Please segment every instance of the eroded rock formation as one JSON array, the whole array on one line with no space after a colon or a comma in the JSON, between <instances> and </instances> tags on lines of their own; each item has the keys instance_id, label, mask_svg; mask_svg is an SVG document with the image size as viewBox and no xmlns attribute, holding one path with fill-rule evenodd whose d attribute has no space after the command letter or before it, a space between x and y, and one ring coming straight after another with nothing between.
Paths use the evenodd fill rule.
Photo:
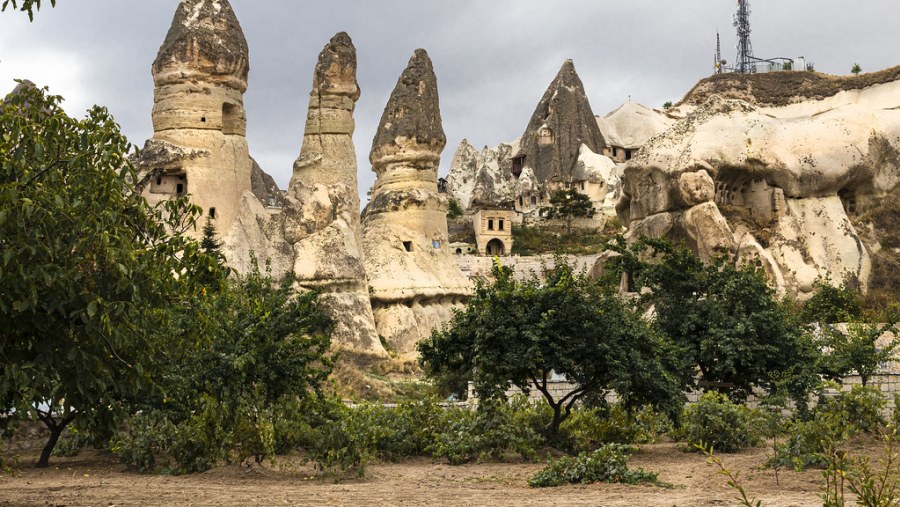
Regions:
<instances>
[{"instance_id":1,"label":"eroded rock formation","mask_svg":"<svg viewBox=\"0 0 900 507\"><path fill-rule=\"evenodd\" d=\"M239 23L228 0L184 0L179 5L167 36L151 68L155 86L152 118L154 130L152 141L147 145L146 155L136 161L143 175L153 173L144 194L152 202L190 194L192 203L199 205L220 231L227 231L236 219L242 195L251 188L251 161L246 139L246 121L243 103L249 69L248 47ZM164 154L163 160L154 156Z\"/></svg>"},{"instance_id":2,"label":"eroded rock formation","mask_svg":"<svg viewBox=\"0 0 900 507\"><path fill-rule=\"evenodd\" d=\"M298 284L305 288L316 288L323 291L320 301L336 320L335 340L348 346L358 347L371 352L384 353L377 333L369 299L367 278L363 258L357 182L357 163L352 135L355 129L353 112L360 93L356 78L356 51L349 36L343 32L334 36L321 52L315 69L302 148L294 167L288 199L302 210L302 220L297 214L286 218L286 238L293 246L295 257L293 269Z\"/></svg>"},{"instance_id":3,"label":"eroded rock formation","mask_svg":"<svg viewBox=\"0 0 900 507\"><path fill-rule=\"evenodd\" d=\"M459 308L471 290L470 283L457 266L449 249L446 214L449 196L437 190L437 173L440 156L446 142L441 120L436 79L430 58L424 50L417 49L402 74L386 106L373 142L370 160L377 177L370 201L363 214L363 236L366 268L377 329L389 347L403 357L415 356L415 344L451 318L453 308Z\"/></svg>"},{"instance_id":4,"label":"eroded rock formation","mask_svg":"<svg viewBox=\"0 0 900 507\"><path fill-rule=\"evenodd\" d=\"M856 90L845 91L821 100L809 100L778 107L763 107L739 100L724 99L714 95L663 134L654 138L630 163L624 173L623 196L618 205L619 214L632 236L641 234L664 235L687 242L702 256L707 258L720 249L731 252L741 261L759 262L781 290L801 298L812 290L814 281L821 277L866 289L872 270L871 254L881 249L877 235L864 242L853 222L859 216L880 205L882 198L896 189L900 175L900 80Z\"/></svg>"}]
</instances>

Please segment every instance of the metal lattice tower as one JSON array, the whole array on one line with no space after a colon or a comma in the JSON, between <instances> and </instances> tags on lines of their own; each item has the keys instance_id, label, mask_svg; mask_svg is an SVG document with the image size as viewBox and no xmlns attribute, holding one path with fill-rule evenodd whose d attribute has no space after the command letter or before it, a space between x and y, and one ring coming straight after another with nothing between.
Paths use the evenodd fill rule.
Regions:
<instances>
[{"instance_id":1,"label":"metal lattice tower","mask_svg":"<svg viewBox=\"0 0 900 507\"><path fill-rule=\"evenodd\" d=\"M755 69L752 45L750 39L751 30L750 25L750 11L749 0L738 0L738 10L734 18L734 26L737 30L738 39L737 52L737 58L735 62L735 71L741 73L754 73Z\"/></svg>"}]
</instances>

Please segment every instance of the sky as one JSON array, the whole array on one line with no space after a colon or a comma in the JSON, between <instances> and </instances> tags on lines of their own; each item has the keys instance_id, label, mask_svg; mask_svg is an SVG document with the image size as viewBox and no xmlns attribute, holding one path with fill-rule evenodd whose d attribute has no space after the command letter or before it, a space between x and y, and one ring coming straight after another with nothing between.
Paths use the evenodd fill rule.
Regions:
<instances>
[{"instance_id":1,"label":"sky","mask_svg":"<svg viewBox=\"0 0 900 507\"><path fill-rule=\"evenodd\" d=\"M319 52L335 33L346 30L354 40L358 55L358 79L362 92L355 114L357 127L354 137L359 164L359 184L362 201L375 179L367 158L382 111L398 78L416 47L427 49L434 63L448 144L442 156L441 173L446 175L458 143L465 138L478 148L514 140L522 134L538 101L566 58L573 59L595 114L605 115L629 99L658 109L666 101L678 102L697 81L711 74L717 31L721 33L724 58L735 61L734 0L231 0L250 47L250 83L245 98L251 155L285 189L300 148L313 70ZM26 14L8 11L0 15L0 95L12 90L15 78L27 78L65 98L68 114L78 116L95 103L108 107L132 143L141 146L152 134L153 85L149 69L168 30L179 0L57 0L57 8L44 7L30 24ZM866 72L900 64L900 0L755 0L751 2L752 43L756 57L805 57L820 73L847 74L855 62Z\"/></svg>"}]
</instances>

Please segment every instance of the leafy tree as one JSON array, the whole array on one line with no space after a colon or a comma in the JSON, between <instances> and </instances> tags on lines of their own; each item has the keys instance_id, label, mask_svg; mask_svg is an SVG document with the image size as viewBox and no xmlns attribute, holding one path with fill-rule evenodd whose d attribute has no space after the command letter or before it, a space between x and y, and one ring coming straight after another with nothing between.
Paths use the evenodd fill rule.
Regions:
<instances>
[{"instance_id":1,"label":"leafy tree","mask_svg":"<svg viewBox=\"0 0 900 507\"><path fill-rule=\"evenodd\" d=\"M643 300L655 307L655 321L661 330L678 348L683 364L692 366L682 371L684 387L712 387L738 400L746 398L755 386L771 390L776 378L783 382L790 376L791 394L797 399L803 399L815 382L813 366L818 355L815 345L790 312L787 305L776 300L762 273L751 266L736 267L721 257L706 265L685 246L675 247L666 241L658 239L644 239L628 247L620 237L611 248L620 254L611 264L612 272L629 272L637 286L649 288ZM698 372L700 384L694 384Z\"/></svg>"},{"instance_id":2,"label":"leafy tree","mask_svg":"<svg viewBox=\"0 0 900 507\"><path fill-rule=\"evenodd\" d=\"M888 335L892 337L896 336L895 321L884 325L854 323L848 324L848 328L846 333L829 324L823 324L821 328L822 337L821 345L830 351L820 359L823 376L838 381L848 374L855 371L860 377L862 385L866 386L870 378L881 370L883 364L895 359L897 349L900 343L892 338L883 348L879 347L879 342L882 336Z\"/></svg>"},{"instance_id":3,"label":"leafy tree","mask_svg":"<svg viewBox=\"0 0 900 507\"><path fill-rule=\"evenodd\" d=\"M856 321L862 316L862 303L858 292L847 288L846 286L836 287L821 279L815 282L815 294L803 305L800 315L801 320L806 323L820 322L829 324Z\"/></svg>"},{"instance_id":4,"label":"leafy tree","mask_svg":"<svg viewBox=\"0 0 900 507\"><path fill-rule=\"evenodd\" d=\"M554 218L558 217L565 220L567 234L571 234L571 226L574 219L581 217L588 217L593 215L594 209L589 197L572 188L554 190L551 194L550 199L550 207L544 209L548 218Z\"/></svg>"},{"instance_id":5,"label":"leafy tree","mask_svg":"<svg viewBox=\"0 0 900 507\"><path fill-rule=\"evenodd\" d=\"M861 67L858 63L854 63L851 69L851 73L855 75L859 75L862 71Z\"/></svg>"},{"instance_id":6,"label":"leafy tree","mask_svg":"<svg viewBox=\"0 0 900 507\"><path fill-rule=\"evenodd\" d=\"M673 107L673 103L670 101L666 101L663 105L663 109L666 110L668 110L672 108Z\"/></svg>"},{"instance_id":7,"label":"leafy tree","mask_svg":"<svg viewBox=\"0 0 900 507\"><path fill-rule=\"evenodd\" d=\"M680 406L682 398L664 340L632 307L612 293L603 290L586 276L577 272L558 258L556 266L543 272L542 280L535 276L523 281L516 280L511 269L495 264L492 283L479 283L465 309L455 315L447 327L420 343L421 362L427 373L446 389L461 390L467 379L474 379L478 400L504 400L511 385L523 390L538 389L554 412L547 430L554 437L576 402L589 396L600 398L610 390L616 390L626 407L633 408L648 404L670 409ZM565 376L576 388L558 399L550 390L548 382L554 372Z\"/></svg>"},{"instance_id":8,"label":"leafy tree","mask_svg":"<svg viewBox=\"0 0 900 507\"><path fill-rule=\"evenodd\" d=\"M453 198L449 199L449 204L447 217L451 219L459 218L463 215L463 211L457 199Z\"/></svg>"},{"instance_id":9,"label":"leafy tree","mask_svg":"<svg viewBox=\"0 0 900 507\"><path fill-rule=\"evenodd\" d=\"M215 269L216 261L200 253L197 243L178 232L192 227L198 210L177 199L153 208L131 190L136 176L126 157L131 147L106 109L94 106L83 120L71 119L60 107L61 98L24 83L0 105L0 330L0 411L6 412L0 423L5 425L27 416L41 420L51 432L37 466L45 467L62 431L72 422L110 429L123 401L139 395L151 385L158 346L153 333L166 309L192 291L196 273Z\"/></svg>"},{"instance_id":10,"label":"leafy tree","mask_svg":"<svg viewBox=\"0 0 900 507\"><path fill-rule=\"evenodd\" d=\"M222 461L239 462L253 455L257 462L276 453L278 441L286 439L279 422L291 417L295 423L309 419L305 413L297 413L298 404L307 410L319 400L320 387L333 369L327 354L331 341L332 320L318 307L316 291L294 294L290 277L279 283L256 269L231 281L218 290L198 294L191 304L175 310L176 315L162 332L171 344L159 353L169 367L159 379L159 389L132 408L143 415L136 421L155 423L133 429L118 447L126 460L145 468L151 467L154 457L149 444L175 454L179 471L190 472L206 470ZM163 430L150 428L164 420Z\"/></svg>"},{"instance_id":11,"label":"leafy tree","mask_svg":"<svg viewBox=\"0 0 900 507\"><path fill-rule=\"evenodd\" d=\"M0 12L6 11L7 8L11 5L14 10L18 9L23 12L27 12L31 21L34 19L34 11L40 9L42 0L3 0L2 8L0 8ZM56 7L56 0L49 0L52 7ZM21 6L19 5L21 1Z\"/></svg>"}]
</instances>

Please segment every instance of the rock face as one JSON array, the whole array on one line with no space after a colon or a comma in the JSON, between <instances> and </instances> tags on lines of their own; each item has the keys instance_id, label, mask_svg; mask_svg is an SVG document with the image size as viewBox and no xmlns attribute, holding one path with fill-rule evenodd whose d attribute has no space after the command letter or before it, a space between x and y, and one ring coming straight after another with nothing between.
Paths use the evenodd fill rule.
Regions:
<instances>
[{"instance_id":1,"label":"rock face","mask_svg":"<svg viewBox=\"0 0 900 507\"><path fill-rule=\"evenodd\" d=\"M739 100L724 99L714 95L663 134L654 138L625 168L622 197L617 207L621 219L629 226L629 235L650 233L687 241L703 258L714 254L722 247L741 261L758 261L781 290L801 299L812 290L816 277L866 288L872 271L871 254L881 249L877 233L864 242L858 231L859 218L879 206L884 197L897 189L900 171L900 80L859 90L844 91L822 100L808 100L780 107L762 107Z\"/></svg>"},{"instance_id":2,"label":"rock face","mask_svg":"<svg viewBox=\"0 0 900 507\"><path fill-rule=\"evenodd\" d=\"M363 213L363 230L364 256L376 326L390 348L404 357L415 356L415 344L451 318L453 309L459 307L471 291L470 283L456 265L449 248L446 214L449 196L438 192L437 173L441 153L446 143L441 121L436 79L430 58L424 50L417 49L401 76L386 106L373 143L370 160L377 177L370 202Z\"/></svg>"},{"instance_id":3,"label":"rock face","mask_svg":"<svg viewBox=\"0 0 900 507\"><path fill-rule=\"evenodd\" d=\"M567 60L545 93L534 112L521 140L521 148L516 157L525 157L521 164L525 167L531 167L535 175L540 182L554 181L561 182L571 181L574 168L582 145L586 145L593 153L602 154L607 145L602 136L580 79L571 60Z\"/></svg>"},{"instance_id":4,"label":"rock face","mask_svg":"<svg viewBox=\"0 0 900 507\"><path fill-rule=\"evenodd\" d=\"M293 269L298 284L302 287L323 290L320 300L337 322L333 340L345 346L379 354L385 352L378 338L368 292L368 284L363 258L357 182L357 164L352 136L355 128L353 112L360 93L356 78L356 51L349 36L343 32L334 36L321 52L315 69L302 148L294 167L288 198L293 208L299 207L301 213L285 215L286 239L293 247L295 258Z\"/></svg>"},{"instance_id":5,"label":"rock face","mask_svg":"<svg viewBox=\"0 0 900 507\"><path fill-rule=\"evenodd\" d=\"M246 90L249 69L248 48L238 20L227 0L183 0L177 9L172 25L152 67L155 90L153 113L154 141L157 147L169 144L168 155L175 155L180 151L194 155L186 158L170 157L165 164L157 164L149 154L137 161L142 174L155 173L144 193L152 203L190 193L192 203L199 205L220 231L227 231L236 219L243 193L251 188L251 161L246 139L246 121L243 104L243 94Z\"/></svg>"}]
</instances>

